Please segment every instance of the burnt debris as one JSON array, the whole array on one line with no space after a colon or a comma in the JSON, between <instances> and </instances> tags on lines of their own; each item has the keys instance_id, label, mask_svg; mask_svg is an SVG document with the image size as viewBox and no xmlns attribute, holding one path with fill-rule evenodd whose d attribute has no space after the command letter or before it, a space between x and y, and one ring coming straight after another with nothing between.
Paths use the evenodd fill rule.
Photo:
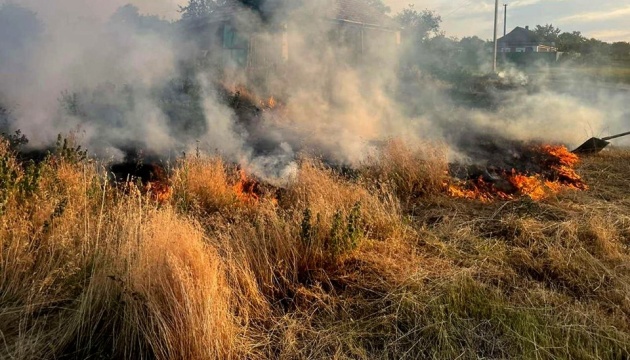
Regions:
<instances>
[{"instance_id":1,"label":"burnt debris","mask_svg":"<svg viewBox=\"0 0 630 360\"><path fill-rule=\"evenodd\" d=\"M168 182L168 174L165 168L158 164L153 163L147 164L143 164L131 162L125 162L123 163L115 164L110 167L110 172L114 175L116 182L139 181L145 184L152 182Z\"/></svg>"}]
</instances>

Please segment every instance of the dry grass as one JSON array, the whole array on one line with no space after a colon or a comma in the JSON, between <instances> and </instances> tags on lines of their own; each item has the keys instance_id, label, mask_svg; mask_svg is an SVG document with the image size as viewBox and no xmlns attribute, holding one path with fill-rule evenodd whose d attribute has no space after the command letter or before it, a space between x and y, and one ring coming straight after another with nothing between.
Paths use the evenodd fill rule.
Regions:
<instances>
[{"instance_id":1,"label":"dry grass","mask_svg":"<svg viewBox=\"0 0 630 360\"><path fill-rule=\"evenodd\" d=\"M607 81L613 83L630 84L630 66L626 63L618 63L620 64L607 66L593 67L579 68L578 72L595 80L603 81Z\"/></svg>"},{"instance_id":2,"label":"dry grass","mask_svg":"<svg viewBox=\"0 0 630 360\"><path fill-rule=\"evenodd\" d=\"M206 158L196 157L181 160L176 168L173 177L174 190L176 195L176 203L185 210L199 212L206 214L216 212L225 212L240 204L234 191L234 183L229 180L226 166L221 158L217 157L208 157Z\"/></svg>"},{"instance_id":3,"label":"dry grass","mask_svg":"<svg viewBox=\"0 0 630 360\"><path fill-rule=\"evenodd\" d=\"M422 197L439 193L443 191L445 181L447 180L448 168L446 159L447 155L447 149L445 145L424 144L415 148L399 140L390 140L382 149L378 155L365 163L362 169L363 176L371 182L389 184L394 192L404 205L408 207Z\"/></svg>"},{"instance_id":4,"label":"dry grass","mask_svg":"<svg viewBox=\"0 0 630 360\"><path fill-rule=\"evenodd\" d=\"M148 196L116 190L97 165L56 157L36 166L21 166L3 144L0 148L0 357L24 359L146 358L151 359L304 358L366 359L381 358L531 358L622 359L630 357L630 205L626 190L630 167L630 151L616 150L585 159L579 169L591 189L585 192L569 192L538 202L527 199L489 203L450 198L442 193L446 164L439 148L421 151L393 142L349 179L314 160L302 159L298 178L286 188L270 191L255 201L244 200L236 194L237 172L217 158L183 159L172 172L174 194L169 203L157 204Z\"/></svg>"}]
</instances>

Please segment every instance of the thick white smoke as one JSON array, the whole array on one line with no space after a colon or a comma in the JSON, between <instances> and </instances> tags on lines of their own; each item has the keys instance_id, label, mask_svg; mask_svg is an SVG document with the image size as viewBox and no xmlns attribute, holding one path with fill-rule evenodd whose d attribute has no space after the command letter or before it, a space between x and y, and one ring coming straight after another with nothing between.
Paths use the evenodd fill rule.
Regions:
<instances>
[{"instance_id":1,"label":"thick white smoke","mask_svg":"<svg viewBox=\"0 0 630 360\"><path fill-rule=\"evenodd\" d=\"M629 130L628 111L624 110L630 94L577 79L560 85L542 79L538 89L491 92L493 107L477 108L463 105L451 96L448 85L435 80L420 71L417 76L401 75L400 56L410 44L394 45L394 34L371 34L358 56L355 43L337 40L345 36L338 22L324 20L329 14L331 1L319 0L276 10L286 24L286 41L289 46L289 60L283 77L248 78L243 70L221 71L207 64L189 72L187 68L221 52L220 45L201 47L193 39L177 36L178 25L145 16L140 24L129 20L139 18L132 7L120 8L126 1L68 0L20 0L19 4L34 10L41 20L42 31L29 38L0 63L0 101L12 110L11 130L21 129L36 147L52 144L58 133L77 132L81 141L96 155L120 157L129 148L147 149L163 157L175 156L196 146L212 152L216 151L266 179L282 179L296 170L295 159L300 151L312 152L332 162L351 165L361 162L385 139L402 138L410 142L445 141L457 149L457 141L471 131L495 133L510 138L577 145L589 137ZM281 105L277 110L254 113L246 122L217 84L235 89L246 85L256 98L265 99L274 94ZM256 11L238 11L237 30L271 45L278 39L278 29ZM147 3L139 12L163 11L174 2L166 0ZM272 58L282 51L269 46L260 56ZM508 72L505 76L521 81L525 79L519 72ZM0 34L0 43L21 34ZM189 93L202 99L197 105ZM16 32L27 32L34 29L16 28ZM193 79L190 84L180 78ZM549 69L547 75L559 69Z\"/></svg>"},{"instance_id":2,"label":"thick white smoke","mask_svg":"<svg viewBox=\"0 0 630 360\"><path fill-rule=\"evenodd\" d=\"M107 21L115 9L113 2L86 1L24 1L37 13L43 30L13 54L13 59L19 60L20 67L0 65L0 78L2 91L9 103L14 104L16 121L11 125L15 129L20 129L28 135L33 145L44 146L51 143L59 133L77 132L87 145L97 144L92 150L98 152L104 149L104 140L117 138L114 144L119 144L128 139L146 139L149 145L161 150L169 146L169 135L164 127L165 119L147 91L170 76L175 72L176 58L170 39L149 32L141 33L121 22L114 27ZM123 123L118 123L102 111L96 111L91 114L101 114L103 118L80 119L59 108L64 92L76 92L87 107L97 108L100 102L114 101L114 88L121 88L126 85L133 85L136 89L133 109L116 119ZM1 34L1 38L16 34ZM33 29L22 29L26 32Z\"/></svg>"}]
</instances>

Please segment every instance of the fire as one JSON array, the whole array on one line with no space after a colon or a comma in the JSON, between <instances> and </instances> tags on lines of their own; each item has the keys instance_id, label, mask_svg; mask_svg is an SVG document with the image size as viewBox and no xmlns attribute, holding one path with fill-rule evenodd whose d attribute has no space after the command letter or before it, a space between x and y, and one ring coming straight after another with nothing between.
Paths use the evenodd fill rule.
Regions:
<instances>
[{"instance_id":1,"label":"fire","mask_svg":"<svg viewBox=\"0 0 630 360\"><path fill-rule=\"evenodd\" d=\"M510 200L522 196L526 196L534 200L541 200L549 196L565 190L584 190L589 189L574 169L579 161L579 157L571 152L564 146L543 145L541 146L533 146L527 149L527 156L523 156L523 170L511 169L504 169L495 174L498 178L494 181L487 181L481 176L463 180L453 180L446 185L446 191L450 196L484 201L501 200Z\"/></svg>"},{"instance_id":2,"label":"fire","mask_svg":"<svg viewBox=\"0 0 630 360\"><path fill-rule=\"evenodd\" d=\"M525 195L535 200L540 200L547 196L547 189L544 181L537 176L527 176L522 174L518 174L514 170L512 174L507 180L517 189L517 193Z\"/></svg>"},{"instance_id":3,"label":"fire","mask_svg":"<svg viewBox=\"0 0 630 360\"><path fill-rule=\"evenodd\" d=\"M267 107L270 109L274 109L277 105L277 102L273 96L271 96L268 100L266 106Z\"/></svg>"},{"instance_id":4,"label":"fire","mask_svg":"<svg viewBox=\"0 0 630 360\"><path fill-rule=\"evenodd\" d=\"M127 162L112 165L110 170L115 177L115 181L122 186L125 191L129 191L138 192L142 194L148 194L154 200L161 204L165 203L170 200L173 192L166 169L162 165L154 163L143 164L132 162Z\"/></svg>"},{"instance_id":5,"label":"fire","mask_svg":"<svg viewBox=\"0 0 630 360\"><path fill-rule=\"evenodd\" d=\"M244 170L241 169L238 171L239 175L239 181L232 187L238 199L244 202L257 202L260 198L259 194L260 190L259 188L260 186L258 182L248 177Z\"/></svg>"},{"instance_id":6,"label":"fire","mask_svg":"<svg viewBox=\"0 0 630 360\"><path fill-rule=\"evenodd\" d=\"M486 191L487 184L481 179L477 179L475 183L467 184L464 182L458 182L448 185L447 191L448 195L453 197L460 198L475 200L480 200L484 202L492 201L492 197L489 192ZM500 192L496 192L497 195L503 194Z\"/></svg>"},{"instance_id":7,"label":"fire","mask_svg":"<svg viewBox=\"0 0 630 360\"><path fill-rule=\"evenodd\" d=\"M149 182L145 185L145 189L146 193L150 194L151 198L158 202L159 204L163 204L169 201L173 193L172 188L169 184L159 181L154 182Z\"/></svg>"},{"instance_id":8,"label":"fire","mask_svg":"<svg viewBox=\"0 0 630 360\"><path fill-rule=\"evenodd\" d=\"M251 106L260 108L262 110L273 110L277 108L279 104L278 99L274 96L269 96L258 94L243 85L232 85L225 83L223 87L233 98L233 106L240 107L247 107Z\"/></svg>"}]
</instances>

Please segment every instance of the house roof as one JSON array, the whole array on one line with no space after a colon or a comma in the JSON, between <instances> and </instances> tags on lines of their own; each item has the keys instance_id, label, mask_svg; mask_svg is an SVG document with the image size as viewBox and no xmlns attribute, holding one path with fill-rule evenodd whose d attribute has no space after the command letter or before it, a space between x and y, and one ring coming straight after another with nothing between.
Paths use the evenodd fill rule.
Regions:
<instances>
[{"instance_id":1,"label":"house roof","mask_svg":"<svg viewBox=\"0 0 630 360\"><path fill-rule=\"evenodd\" d=\"M519 45L524 44L542 44L543 42L536 33L526 28L517 27L506 35L498 39L498 42L502 43Z\"/></svg>"}]
</instances>

